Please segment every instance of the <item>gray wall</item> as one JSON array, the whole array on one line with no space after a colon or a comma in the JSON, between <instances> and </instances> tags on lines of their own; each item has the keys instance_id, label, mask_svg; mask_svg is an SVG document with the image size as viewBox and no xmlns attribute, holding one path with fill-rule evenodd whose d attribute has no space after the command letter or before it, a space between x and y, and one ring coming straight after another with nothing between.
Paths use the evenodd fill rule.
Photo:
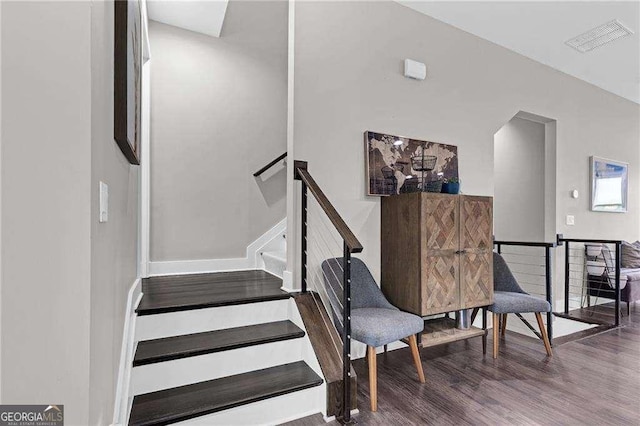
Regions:
<instances>
[{"instance_id":1,"label":"gray wall","mask_svg":"<svg viewBox=\"0 0 640 426\"><path fill-rule=\"evenodd\" d=\"M91 4L87 2L54 3L50 2L2 2L2 26L3 104L2 151L2 250L2 357L3 403L59 403L65 405L68 425L89 424L89 341L91 225L90 221L91 125L91 81L90 70Z\"/></svg>"},{"instance_id":2,"label":"gray wall","mask_svg":"<svg viewBox=\"0 0 640 426\"><path fill-rule=\"evenodd\" d=\"M113 403L127 292L136 277L137 171L127 164L112 138L112 76L113 4L100 2L2 2L2 131L1 164L2 230L1 248L2 252L1 337L2 403L60 403L65 405L66 425L111 424ZM110 185L109 223L98 224L97 192L99 179Z\"/></svg>"},{"instance_id":3,"label":"gray wall","mask_svg":"<svg viewBox=\"0 0 640 426\"><path fill-rule=\"evenodd\" d=\"M113 139L113 2L92 2L92 49L91 66L92 86L91 201L91 277L90 354L91 358L90 373L90 400L89 425L110 424L112 420L116 385L128 292L137 276L138 198L138 179L139 167L130 165ZM105 223L99 223L99 181L107 183L109 187L109 220Z\"/></svg>"},{"instance_id":4,"label":"gray wall","mask_svg":"<svg viewBox=\"0 0 640 426\"><path fill-rule=\"evenodd\" d=\"M286 150L287 78L287 2L230 1L221 37L213 38L155 22L150 27L152 89L151 172L151 261L160 261L244 257L247 246L286 215L286 176L284 167L278 166L262 180L253 178L252 173Z\"/></svg>"},{"instance_id":5,"label":"gray wall","mask_svg":"<svg viewBox=\"0 0 640 426\"><path fill-rule=\"evenodd\" d=\"M494 233L497 239L516 241L545 241L545 124L514 117L495 134L494 141L494 198Z\"/></svg>"},{"instance_id":6,"label":"gray wall","mask_svg":"<svg viewBox=\"0 0 640 426\"><path fill-rule=\"evenodd\" d=\"M364 245L363 257L378 278L380 267L380 199L365 196L363 145L363 131L372 130L458 145L462 190L468 194L494 194L493 135L520 110L557 120L557 218L570 213L576 215L576 226L568 228L559 220L558 232L573 236L636 239L640 233L639 173L640 157L639 106L574 78L392 2L298 2L295 16L295 158L309 160L309 169ZM630 213L617 215L589 212L587 196L574 200L569 197L569 190L576 188L587 195L589 184L589 155L595 155L630 161ZM427 79L421 82L402 77L402 62L407 57L427 63ZM290 232L290 249L299 239Z\"/></svg>"}]
</instances>

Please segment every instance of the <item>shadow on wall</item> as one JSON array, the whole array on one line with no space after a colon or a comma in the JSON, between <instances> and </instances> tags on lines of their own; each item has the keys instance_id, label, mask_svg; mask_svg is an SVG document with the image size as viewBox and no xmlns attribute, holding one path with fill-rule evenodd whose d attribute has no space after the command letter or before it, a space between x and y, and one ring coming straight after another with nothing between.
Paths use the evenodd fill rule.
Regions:
<instances>
[{"instance_id":1,"label":"shadow on wall","mask_svg":"<svg viewBox=\"0 0 640 426\"><path fill-rule=\"evenodd\" d=\"M255 177L255 179L261 194L266 204L270 207L282 200L286 198L286 167L279 167L268 171L259 177Z\"/></svg>"}]
</instances>

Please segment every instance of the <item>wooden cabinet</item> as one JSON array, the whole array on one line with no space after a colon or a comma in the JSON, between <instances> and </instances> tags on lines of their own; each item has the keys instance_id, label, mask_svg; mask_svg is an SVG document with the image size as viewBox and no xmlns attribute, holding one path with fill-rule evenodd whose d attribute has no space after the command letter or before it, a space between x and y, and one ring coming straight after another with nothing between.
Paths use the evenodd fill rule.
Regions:
<instances>
[{"instance_id":1,"label":"wooden cabinet","mask_svg":"<svg viewBox=\"0 0 640 426\"><path fill-rule=\"evenodd\" d=\"M493 238L493 201L491 197L426 193L411 193L382 198L381 238L382 276L381 287L388 300L401 309L423 316L488 305L493 302L493 262L492 258Z\"/></svg>"}]
</instances>

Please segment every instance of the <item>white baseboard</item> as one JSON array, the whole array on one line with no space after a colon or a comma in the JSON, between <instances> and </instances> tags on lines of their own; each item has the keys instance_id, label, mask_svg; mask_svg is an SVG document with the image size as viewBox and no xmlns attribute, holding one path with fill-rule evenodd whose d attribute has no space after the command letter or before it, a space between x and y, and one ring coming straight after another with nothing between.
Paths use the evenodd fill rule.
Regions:
<instances>
[{"instance_id":1,"label":"white baseboard","mask_svg":"<svg viewBox=\"0 0 640 426\"><path fill-rule=\"evenodd\" d=\"M128 293L126 312L123 333L116 391L114 408L113 425L124 425L128 423L128 418L131 407L132 397L130 391L130 385L133 359L135 351L135 329L136 315L135 311L142 297L142 291L141 278L136 278Z\"/></svg>"},{"instance_id":2,"label":"white baseboard","mask_svg":"<svg viewBox=\"0 0 640 426\"><path fill-rule=\"evenodd\" d=\"M179 261L167 261L149 262L149 276L170 275L234 271L254 269L260 269L259 262L260 251L272 241L280 237L286 230L286 218L285 218L249 245L246 251L246 257L242 258L216 259L191 260Z\"/></svg>"},{"instance_id":3,"label":"white baseboard","mask_svg":"<svg viewBox=\"0 0 640 426\"><path fill-rule=\"evenodd\" d=\"M282 249L286 250L286 244L283 244L283 240L282 236L286 233L287 226L286 217L278 223L255 241L247 248L247 258L249 259L253 258L255 267L260 269L264 269L264 263L261 256L261 252L277 249L282 250Z\"/></svg>"},{"instance_id":4,"label":"white baseboard","mask_svg":"<svg viewBox=\"0 0 640 426\"><path fill-rule=\"evenodd\" d=\"M296 291L293 287L293 275L291 271L284 270L283 275L283 284L282 288L284 291L291 292Z\"/></svg>"},{"instance_id":5,"label":"white baseboard","mask_svg":"<svg viewBox=\"0 0 640 426\"><path fill-rule=\"evenodd\" d=\"M234 258L230 259L218 259L198 260L176 261L149 262L149 276L179 275L188 274L219 272L234 271L254 269L251 265L247 258Z\"/></svg>"}]
</instances>

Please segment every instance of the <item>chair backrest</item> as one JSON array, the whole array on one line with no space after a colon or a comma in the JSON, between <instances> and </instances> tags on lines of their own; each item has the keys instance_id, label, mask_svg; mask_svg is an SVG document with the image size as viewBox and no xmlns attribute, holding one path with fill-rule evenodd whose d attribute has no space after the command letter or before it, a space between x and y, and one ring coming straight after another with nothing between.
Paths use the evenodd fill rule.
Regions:
<instances>
[{"instance_id":1,"label":"chair backrest","mask_svg":"<svg viewBox=\"0 0 640 426\"><path fill-rule=\"evenodd\" d=\"M527 294L520 286L503 257L499 254L494 252L493 255L494 277L494 290L497 291L521 293Z\"/></svg>"},{"instance_id":2,"label":"chair backrest","mask_svg":"<svg viewBox=\"0 0 640 426\"><path fill-rule=\"evenodd\" d=\"M352 309L365 308L375 308L398 309L387 301L364 262L357 258L351 257L351 305ZM337 300L342 306L342 300L343 258L333 258L322 261L322 267L325 284L330 287L327 292L333 304Z\"/></svg>"}]
</instances>

